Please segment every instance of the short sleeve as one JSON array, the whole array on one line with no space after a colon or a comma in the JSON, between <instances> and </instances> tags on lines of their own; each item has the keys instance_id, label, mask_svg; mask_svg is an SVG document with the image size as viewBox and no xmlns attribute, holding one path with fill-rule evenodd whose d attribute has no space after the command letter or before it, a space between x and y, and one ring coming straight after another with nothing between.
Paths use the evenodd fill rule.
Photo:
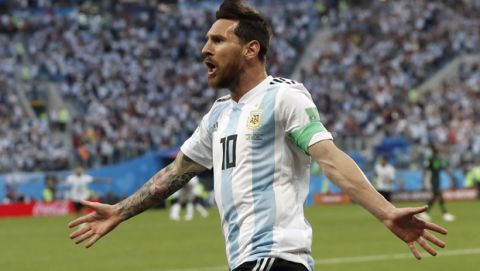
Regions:
<instances>
[{"instance_id":1,"label":"short sleeve","mask_svg":"<svg viewBox=\"0 0 480 271\"><path fill-rule=\"evenodd\" d=\"M208 120L210 115L208 114L204 116L200 124L190 138L186 140L184 144L181 147L181 151L192 160L205 167L211 169L213 165L212 160L212 144L211 135L209 132L209 124Z\"/></svg>"},{"instance_id":2,"label":"short sleeve","mask_svg":"<svg viewBox=\"0 0 480 271\"><path fill-rule=\"evenodd\" d=\"M308 155L308 148L312 145L323 140L332 140L333 138L321 122L318 111L309 93L301 84L295 87L290 87L284 90L281 96L280 104L281 116L286 132L294 144L300 148L304 152Z\"/></svg>"}]
</instances>

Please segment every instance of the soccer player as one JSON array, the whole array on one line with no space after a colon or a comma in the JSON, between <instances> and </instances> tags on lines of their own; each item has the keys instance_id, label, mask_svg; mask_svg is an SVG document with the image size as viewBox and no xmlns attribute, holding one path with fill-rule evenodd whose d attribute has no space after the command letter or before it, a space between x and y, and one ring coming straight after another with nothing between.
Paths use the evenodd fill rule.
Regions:
<instances>
[{"instance_id":1,"label":"soccer player","mask_svg":"<svg viewBox=\"0 0 480 271\"><path fill-rule=\"evenodd\" d=\"M93 182L93 177L89 175L84 173L83 167L77 166L74 173L68 176L67 177L65 183L69 187L68 198L72 201L76 215L80 215L85 212L85 208L80 201L89 199L90 195L89 184Z\"/></svg>"},{"instance_id":2,"label":"soccer player","mask_svg":"<svg viewBox=\"0 0 480 271\"><path fill-rule=\"evenodd\" d=\"M387 161L386 157L382 155L379 159L378 163L375 165L374 170L375 175L374 179L375 181L375 185L379 193L384 196L386 200L391 201L391 195L393 187L393 183L395 176L395 170L393 166Z\"/></svg>"},{"instance_id":3,"label":"soccer player","mask_svg":"<svg viewBox=\"0 0 480 271\"><path fill-rule=\"evenodd\" d=\"M169 219L176 221L180 221L180 214L182 206L185 205L186 209L185 220L188 221L193 220L194 216L194 211L195 209L199 212L202 217L207 217L209 214L205 208L201 196L201 185L198 176L194 176L186 185L176 192L170 197L171 201L171 205Z\"/></svg>"},{"instance_id":4,"label":"soccer player","mask_svg":"<svg viewBox=\"0 0 480 271\"><path fill-rule=\"evenodd\" d=\"M194 210L197 210L203 218L207 217L209 214L205 207L204 201L201 194L203 189L202 185L198 176L195 176L189 181L188 185L190 186L191 190L191 195L188 199L188 201L186 207L186 220L192 220L194 216Z\"/></svg>"},{"instance_id":5,"label":"soccer player","mask_svg":"<svg viewBox=\"0 0 480 271\"><path fill-rule=\"evenodd\" d=\"M90 198L91 194L89 187L90 184L94 182L102 182L107 183L111 182L111 179L105 178L93 178L91 175L85 174L84 170L82 166L75 166L75 172L66 178L65 183L69 188L67 198L71 200L74 207L74 211L77 216L83 214L86 210L81 202Z\"/></svg>"},{"instance_id":6,"label":"soccer player","mask_svg":"<svg viewBox=\"0 0 480 271\"><path fill-rule=\"evenodd\" d=\"M185 203L184 201L186 192L186 190L190 188L188 188L188 184L186 184L186 185L172 195L170 197L171 203L169 217L171 220L178 221L180 220L180 214L182 207Z\"/></svg>"},{"instance_id":7,"label":"soccer player","mask_svg":"<svg viewBox=\"0 0 480 271\"><path fill-rule=\"evenodd\" d=\"M445 202L441 188L440 177L441 171L445 169L444 163L438 149L435 145L432 145L431 148L432 153L425 166L425 169L429 171L429 179L431 187L432 195L431 199L428 202L428 209L424 212L420 214L420 218L429 222L432 219L428 213L431 209L436 201L439 201L440 208L443 215L442 216L443 219L450 222L455 220L455 216L448 212L446 207ZM450 177L453 178L453 176Z\"/></svg>"},{"instance_id":8,"label":"soccer player","mask_svg":"<svg viewBox=\"0 0 480 271\"><path fill-rule=\"evenodd\" d=\"M206 43L202 51L207 68L209 85L216 89L227 88L231 94L218 99L202 120L194 134L184 143L174 162L161 170L133 195L115 205L86 202L95 212L70 222L70 228L85 222L87 227L75 230L70 236L77 244L86 241L86 247L90 247L102 237L126 220L144 211L184 186L192 177L209 168L214 168L214 193L221 219L230 269L235 271L244 270L314 270L314 264L311 254L312 230L304 215L303 206L308 192L310 157L320 164L326 176L371 213L399 238L407 243L416 259L422 258L415 245L416 242L433 256L437 253L428 241L442 248L445 243L433 235L430 230L444 234L448 231L435 224L417 219L415 215L424 211L427 207L411 208L396 208L382 197L371 185L354 161L334 145L331 135L320 122L318 112L308 92L303 85L291 80L267 76L265 67L271 32L264 17L238 0L225 0L216 14L217 19L206 35Z\"/></svg>"}]
</instances>

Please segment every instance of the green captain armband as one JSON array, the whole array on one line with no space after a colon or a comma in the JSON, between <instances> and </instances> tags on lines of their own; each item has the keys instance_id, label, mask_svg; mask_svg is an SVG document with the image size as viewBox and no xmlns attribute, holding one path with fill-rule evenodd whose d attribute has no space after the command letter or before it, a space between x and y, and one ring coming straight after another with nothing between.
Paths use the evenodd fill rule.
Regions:
<instances>
[{"instance_id":1,"label":"green captain armband","mask_svg":"<svg viewBox=\"0 0 480 271\"><path fill-rule=\"evenodd\" d=\"M318 133L324 132L328 131L326 129L321 122L317 121L314 121L309 123L302 128L299 129L291 133L290 134L290 138L295 145L296 145L307 154L309 154L308 151L309 144L313 136Z\"/></svg>"}]
</instances>

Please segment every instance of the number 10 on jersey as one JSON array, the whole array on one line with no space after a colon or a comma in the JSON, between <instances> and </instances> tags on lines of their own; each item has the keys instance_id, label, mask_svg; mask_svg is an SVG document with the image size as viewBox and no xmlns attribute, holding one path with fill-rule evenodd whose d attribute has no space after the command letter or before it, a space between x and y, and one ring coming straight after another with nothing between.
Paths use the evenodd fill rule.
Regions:
<instances>
[{"instance_id":1,"label":"number 10 on jersey","mask_svg":"<svg viewBox=\"0 0 480 271\"><path fill-rule=\"evenodd\" d=\"M223 155L222 166L222 170L232 168L236 166L236 149L237 135L231 135L227 137L221 138L220 142L222 145Z\"/></svg>"}]
</instances>

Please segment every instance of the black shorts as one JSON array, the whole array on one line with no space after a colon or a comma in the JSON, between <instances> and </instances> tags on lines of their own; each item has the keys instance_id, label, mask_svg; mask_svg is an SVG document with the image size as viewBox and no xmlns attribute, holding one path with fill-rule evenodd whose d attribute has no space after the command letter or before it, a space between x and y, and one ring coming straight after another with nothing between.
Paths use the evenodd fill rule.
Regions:
<instances>
[{"instance_id":1,"label":"black shorts","mask_svg":"<svg viewBox=\"0 0 480 271\"><path fill-rule=\"evenodd\" d=\"M200 196L195 196L194 199L194 204L197 204L204 205L204 201L203 198L199 197Z\"/></svg>"},{"instance_id":2,"label":"black shorts","mask_svg":"<svg viewBox=\"0 0 480 271\"><path fill-rule=\"evenodd\" d=\"M242 264L238 267L231 271L309 271L303 264L287 261L279 258L262 258L255 261L246 262Z\"/></svg>"}]
</instances>

